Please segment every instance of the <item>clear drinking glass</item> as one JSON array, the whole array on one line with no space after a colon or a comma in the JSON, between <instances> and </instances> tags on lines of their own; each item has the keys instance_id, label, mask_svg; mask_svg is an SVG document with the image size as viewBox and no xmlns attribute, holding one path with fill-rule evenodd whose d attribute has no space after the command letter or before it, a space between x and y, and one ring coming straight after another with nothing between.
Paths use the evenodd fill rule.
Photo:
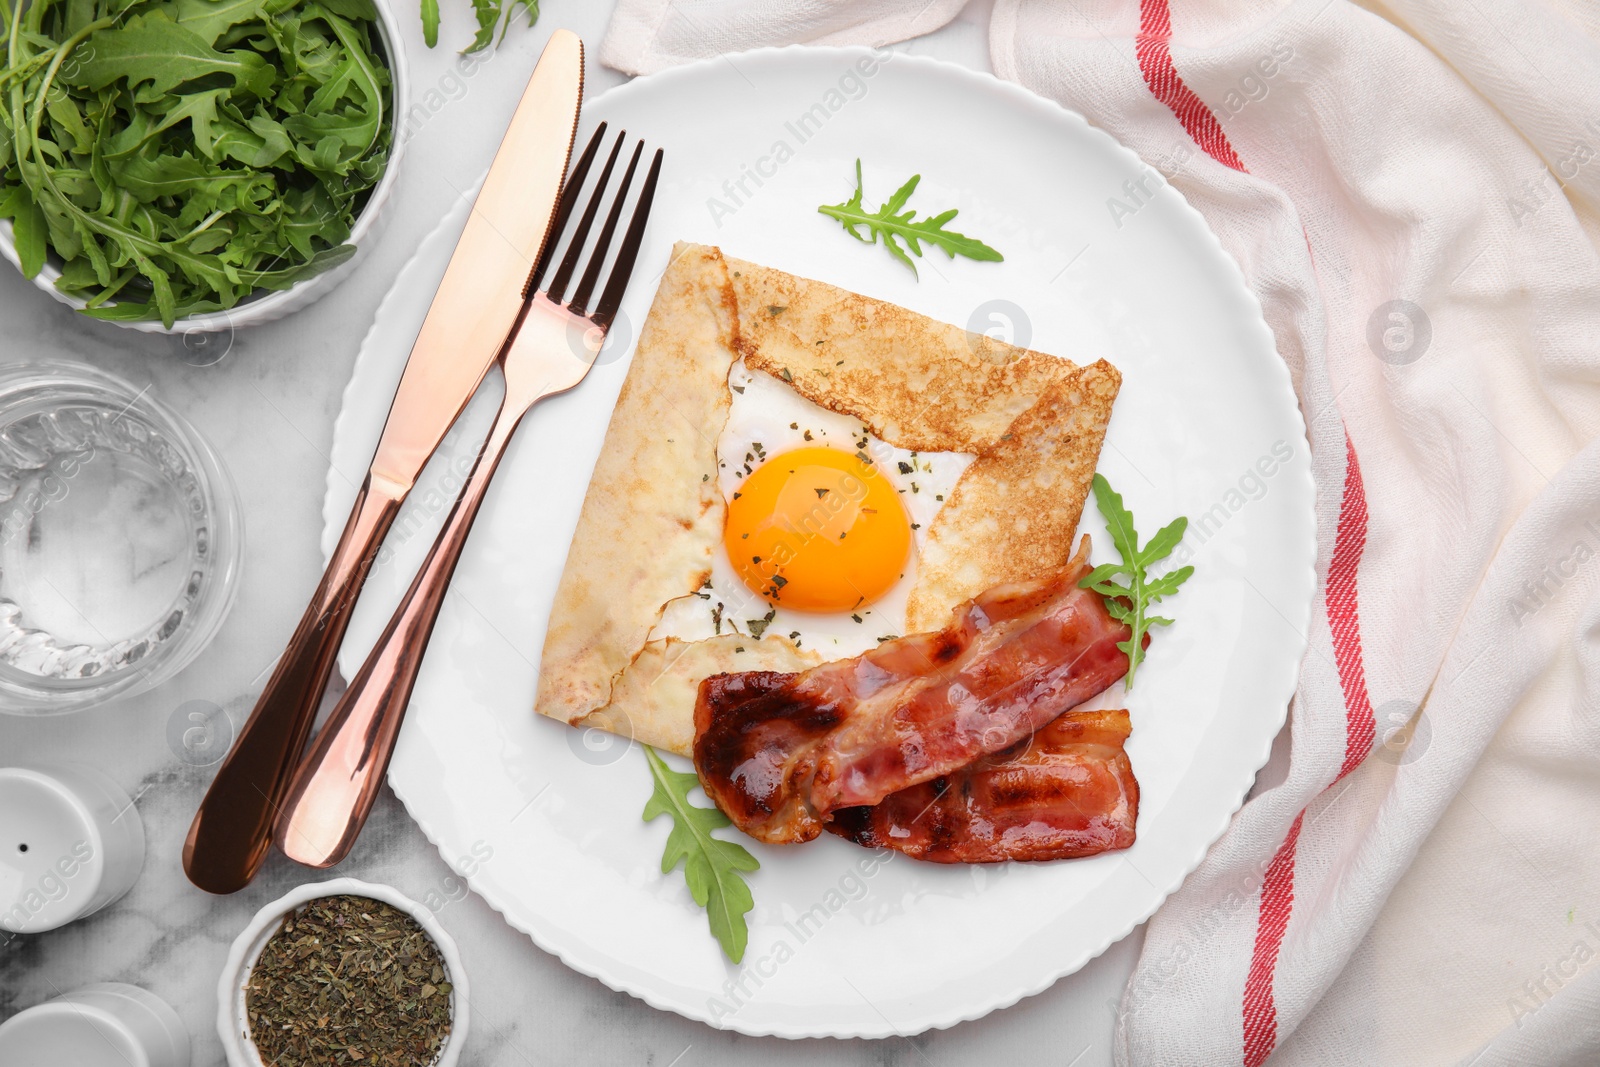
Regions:
<instances>
[{"instance_id":1,"label":"clear drinking glass","mask_svg":"<svg viewBox=\"0 0 1600 1067\"><path fill-rule=\"evenodd\" d=\"M0 369L0 711L29 715L77 709L154 687L190 663L217 632L234 598L242 548L242 530L234 485L211 448L189 423L133 385L85 365L39 361Z\"/></svg>"}]
</instances>

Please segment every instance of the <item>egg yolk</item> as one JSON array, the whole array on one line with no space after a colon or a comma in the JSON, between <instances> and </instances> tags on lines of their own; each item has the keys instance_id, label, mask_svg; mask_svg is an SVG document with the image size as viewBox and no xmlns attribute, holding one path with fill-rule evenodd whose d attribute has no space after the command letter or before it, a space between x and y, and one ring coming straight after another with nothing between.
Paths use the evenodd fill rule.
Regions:
<instances>
[{"instance_id":1,"label":"egg yolk","mask_svg":"<svg viewBox=\"0 0 1600 1067\"><path fill-rule=\"evenodd\" d=\"M808 612L845 612L878 599L902 577L911 542L910 520L891 481L860 456L828 447L807 447L774 456L748 476L729 502L723 542L734 568L750 589L776 605Z\"/></svg>"}]
</instances>

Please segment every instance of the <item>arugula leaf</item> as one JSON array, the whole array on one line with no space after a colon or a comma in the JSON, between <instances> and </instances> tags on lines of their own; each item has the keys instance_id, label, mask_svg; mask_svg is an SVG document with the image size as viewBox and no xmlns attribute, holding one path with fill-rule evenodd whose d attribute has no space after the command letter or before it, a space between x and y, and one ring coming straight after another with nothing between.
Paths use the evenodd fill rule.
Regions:
<instances>
[{"instance_id":1,"label":"arugula leaf","mask_svg":"<svg viewBox=\"0 0 1600 1067\"><path fill-rule=\"evenodd\" d=\"M440 15L438 0L421 0L421 14L424 31L424 36L427 47L432 48L437 44Z\"/></svg>"},{"instance_id":2,"label":"arugula leaf","mask_svg":"<svg viewBox=\"0 0 1600 1067\"><path fill-rule=\"evenodd\" d=\"M470 0L477 26L473 41L463 50L463 54L472 54L503 42L518 7L527 12L529 26L535 25L539 16L539 0ZM439 0L420 0L420 11L425 43L430 48L436 47L441 19ZM497 26L499 30L498 40L495 33Z\"/></svg>"},{"instance_id":3,"label":"arugula leaf","mask_svg":"<svg viewBox=\"0 0 1600 1067\"><path fill-rule=\"evenodd\" d=\"M536 23L539 15L539 0L505 0L505 19L502 24L499 38L496 42L496 45L503 42L509 29L510 23L518 7L524 8L528 15L528 23L530 27Z\"/></svg>"},{"instance_id":4,"label":"arugula leaf","mask_svg":"<svg viewBox=\"0 0 1600 1067\"><path fill-rule=\"evenodd\" d=\"M213 89L179 96L171 107L158 117L152 112L138 111L128 125L100 146L103 159L114 159L132 154L145 146L155 136L185 120L189 120L196 145L209 158L215 159L212 125L218 121L217 112L218 101L228 93L226 89Z\"/></svg>"},{"instance_id":5,"label":"arugula leaf","mask_svg":"<svg viewBox=\"0 0 1600 1067\"><path fill-rule=\"evenodd\" d=\"M373 0L319 0L320 5L330 12L352 21L374 21L377 17L376 8Z\"/></svg>"},{"instance_id":6,"label":"arugula leaf","mask_svg":"<svg viewBox=\"0 0 1600 1067\"><path fill-rule=\"evenodd\" d=\"M239 23L247 23L260 18L264 0L175 0L176 23L196 34L207 46L214 46L224 31Z\"/></svg>"},{"instance_id":7,"label":"arugula leaf","mask_svg":"<svg viewBox=\"0 0 1600 1067\"><path fill-rule=\"evenodd\" d=\"M529 26L535 24L539 16L539 0L471 0L478 26L473 42L463 52L468 54L478 52L493 43L497 45L504 40L516 11L519 6L527 12ZM436 32L437 18L437 0L422 0L425 31L431 5ZM495 29L499 27L499 38L495 38Z\"/></svg>"},{"instance_id":8,"label":"arugula leaf","mask_svg":"<svg viewBox=\"0 0 1600 1067\"><path fill-rule=\"evenodd\" d=\"M31 198L26 187L16 185L0 203L0 217L12 219L15 245L24 275L31 278L37 275L45 260L47 233L45 217Z\"/></svg>"},{"instance_id":9,"label":"arugula leaf","mask_svg":"<svg viewBox=\"0 0 1600 1067\"><path fill-rule=\"evenodd\" d=\"M291 132L286 126L267 116L258 114L251 118L247 126L242 126L230 119L222 119L217 122L214 135L207 125L207 135L212 137L209 147L200 145L211 159L232 159L251 168L260 168L284 165L280 163L284 156L292 154L294 150ZM194 120L197 142L200 136L201 121Z\"/></svg>"},{"instance_id":10,"label":"arugula leaf","mask_svg":"<svg viewBox=\"0 0 1600 1067\"><path fill-rule=\"evenodd\" d=\"M668 874L683 860L685 880L696 903L707 910L709 926L727 956L735 963L740 963L747 945L748 932L744 917L753 907L753 897L740 872L759 870L759 862L740 844L713 837L711 831L731 825L730 821L719 809L692 806L687 793L700 783L696 774L672 771L652 747L643 746L655 788L644 809L642 818L647 822L666 812L675 822L662 856L661 871Z\"/></svg>"},{"instance_id":11,"label":"arugula leaf","mask_svg":"<svg viewBox=\"0 0 1600 1067\"><path fill-rule=\"evenodd\" d=\"M468 53L480 51L489 45L493 39L495 30L501 20L503 11L503 0L471 0L478 26L473 42L465 49Z\"/></svg>"},{"instance_id":12,"label":"arugula leaf","mask_svg":"<svg viewBox=\"0 0 1600 1067\"><path fill-rule=\"evenodd\" d=\"M917 275L917 270L907 251L920 258L923 253L919 242L926 242L945 251L952 260L958 255L978 261L1003 261L1002 254L979 240L943 228L959 214L956 208L926 219L916 221L914 209L900 213L920 182L921 175L914 175L875 212L868 212L863 204L864 193L860 158L856 162L856 188L852 198L839 204L818 206L818 211L840 222L847 233L864 243L876 244L880 236L889 252ZM863 234L859 228L865 226L867 233Z\"/></svg>"},{"instance_id":13,"label":"arugula leaf","mask_svg":"<svg viewBox=\"0 0 1600 1067\"><path fill-rule=\"evenodd\" d=\"M1102 474L1096 473L1092 484L1097 505L1106 521L1109 535L1122 558L1122 563L1101 564L1078 582L1080 588L1090 589L1104 596L1108 613L1116 620L1129 626L1132 632L1129 640L1117 644L1130 659L1124 688L1131 689L1137 667L1144 657L1144 639L1152 625L1171 625L1174 620L1150 614L1151 605L1176 591L1194 572L1193 566L1186 566L1153 579L1146 573L1149 566L1167 557L1182 540L1187 524L1187 517L1180 517L1158 531L1141 550L1133 516ZM1126 585L1112 581L1115 577L1126 577Z\"/></svg>"},{"instance_id":14,"label":"arugula leaf","mask_svg":"<svg viewBox=\"0 0 1600 1067\"><path fill-rule=\"evenodd\" d=\"M66 85L99 90L122 78L132 90L148 83L154 92L164 94L183 83L212 74L226 74L234 79L234 87L265 98L271 91L277 77L261 55L247 49L219 53L191 29L170 20L164 11L157 10L100 30L90 37L83 56L68 71L63 67Z\"/></svg>"}]
</instances>

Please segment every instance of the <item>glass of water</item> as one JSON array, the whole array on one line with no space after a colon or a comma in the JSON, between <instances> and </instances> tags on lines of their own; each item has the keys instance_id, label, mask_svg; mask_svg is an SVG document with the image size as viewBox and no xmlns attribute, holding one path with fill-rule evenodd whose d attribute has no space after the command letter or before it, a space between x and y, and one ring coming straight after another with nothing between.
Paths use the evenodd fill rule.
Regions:
<instances>
[{"instance_id":1,"label":"glass of water","mask_svg":"<svg viewBox=\"0 0 1600 1067\"><path fill-rule=\"evenodd\" d=\"M187 666L215 634L233 602L242 551L242 530L234 486L215 454L191 425L141 390L112 375L78 364L43 362L0 368L0 711L34 714L77 709L151 688Z\"/></svg>"}]
</instances>

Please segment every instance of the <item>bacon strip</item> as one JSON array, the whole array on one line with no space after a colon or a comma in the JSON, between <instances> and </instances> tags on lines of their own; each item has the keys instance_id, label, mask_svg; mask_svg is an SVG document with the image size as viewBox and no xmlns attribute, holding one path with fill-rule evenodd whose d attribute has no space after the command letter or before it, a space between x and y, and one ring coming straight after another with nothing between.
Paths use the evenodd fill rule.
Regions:
<instances>
[{"instance_id":1,"label":"bacon strip","mask_svg":"<svg viewBox=\"0 0 1600 1067\"><path fill-rule=\"evenodd\" d=\"M695 761L704 790L742 831L767 843L795 843L817 837L831 811L875 804L904 789L954 772L989 754L1005 750L1124 676L1129 662L1117 644L1129 640L1130 629L1110 618L1099 595L1076 587L1088 570L1086 539L1071 563L1035 579L996 586L957 608L945 630L890 640L854 659L831 662L798 674L751 672L712 676L700 683L695 716Z\"/></svg>"},{"instance_id":2,"label":"bacon strip","mask_svg":"<svg viewBox=\"0 0 1600 1067\"><path fill-rule=\"evenodd\" d=\"M1013 748L984 758L964 769L894 793L876 805L835 810L825 829L870 848L892 848L917 859L946 863L977 863L1007 860L1048 860L1079 857L1133 845L1140 790L1123 746L1131 730L1127 711L1068 712Z\"/></svg>"}]
</instances>

